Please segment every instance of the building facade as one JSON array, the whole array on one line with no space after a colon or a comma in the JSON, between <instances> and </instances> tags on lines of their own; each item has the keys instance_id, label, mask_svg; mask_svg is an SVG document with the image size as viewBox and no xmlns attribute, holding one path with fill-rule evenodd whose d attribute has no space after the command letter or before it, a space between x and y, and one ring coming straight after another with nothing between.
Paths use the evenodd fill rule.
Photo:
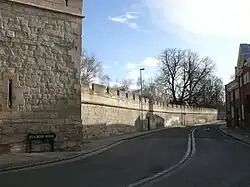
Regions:
<instances>
[{"instance_id":1,"label":"building facade","mask_svg":"<svg viewBox=\"0 0 250 187\"><path fill-rule=\"evenodd\" d=\"M80 70L79 72L81 50L82 34L82 0L55 0L51 1L47 0L0 0L0 153L13 152L24 152L27 146L26 139L28 133L47 133L52 132L56 134L55 145L55 150L78 150L82 139L82 133L80 95ZM33 147L35 151L44 151L48 150L46 146L38 144Z\"/></svg>"},{"instance_id":2,"label":"building facade","mask_svg":"<svg viewBox=\"0 0 250 187\"><path fill-rule=\"evenodd\" d=\"M245 129L250 129L250 110L249 106L250 102L250 45L248 44L240 44L239 55L237 65L237 67L235 67L235 79L229 83L225 86L226 108L226 117L228 126L235 127L239 127Z\"/></svg>"}]
</instances>

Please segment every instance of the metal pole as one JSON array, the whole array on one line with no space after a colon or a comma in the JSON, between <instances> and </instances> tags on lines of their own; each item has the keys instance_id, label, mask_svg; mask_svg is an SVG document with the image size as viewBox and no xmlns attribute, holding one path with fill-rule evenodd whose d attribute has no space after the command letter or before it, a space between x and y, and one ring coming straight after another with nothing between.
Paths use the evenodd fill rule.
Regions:
<instances>
[{"instance_id":1,"label":"metal pole","mask_svg":"<svg viewBox=\"0 0 250 187\"><path fill-rule=\"evenodd\" d=\"M140 71L140 78L141 90L140 88L141 95L140 93L141 97L141 102L140 100L141 104L140 102L141 106L141 115L140 116L141 120L142 132L143 130L143 110L142 95L143 86L142 77L142 72L144 69L145 68L141 68Z\"/></svg>"}]
</instances>

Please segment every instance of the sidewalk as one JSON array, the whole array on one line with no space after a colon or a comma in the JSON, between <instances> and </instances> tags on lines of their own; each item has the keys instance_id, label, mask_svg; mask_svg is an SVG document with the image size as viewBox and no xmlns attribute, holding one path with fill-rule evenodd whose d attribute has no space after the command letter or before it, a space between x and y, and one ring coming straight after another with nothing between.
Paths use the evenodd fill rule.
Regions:
<instances>
[{"instance_id":1,"label":"sidewalk","mask_svg":"<svg viewBox=\"0 0 250 187\"><path fill-rule=\"evenodd\" d=\"M142 132L138 132L130 134L127 134L109 137L100 139L92 140L85 140L83 143L81 152L54 152L32 153L20 153L0 155L0 171L12 170L26 167L30 167L50 163L59 162L65 160L67 160L78 157L78 156L82 156L88 153L96 151L100 149L116 143L124 141L149 134L155 133L161 131L163 131L170 128L174 128L174 126L170 127L169 127L158 129Z\"/></svg>"},{"instance_id":2,"label":"sidewalk","mask_svg":"<svg viewBox=\"0 0 250 187\"><path fill-rule=\"evenodd\" d=\"M225 125L223 125L220 127L220 131L221 130L228 135L234 138L247 143L250 144L250 132L249 130L245 130L235 127L237 128L230 128Z\"/></svg>"}]
</instances>

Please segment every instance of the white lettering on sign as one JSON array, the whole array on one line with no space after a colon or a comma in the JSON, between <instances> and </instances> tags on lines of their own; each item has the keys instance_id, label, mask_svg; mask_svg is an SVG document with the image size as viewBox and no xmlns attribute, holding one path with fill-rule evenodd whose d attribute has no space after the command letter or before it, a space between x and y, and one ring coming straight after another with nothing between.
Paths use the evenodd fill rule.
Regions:
<instances>
[{"instance_id":1,"label":"white lettering on sign","mask_svg":"<svg viewBox=\"0 0 250 187\"><path fill-rule=\"evenodd\" d=\"M29 139L44 139L49 138L47 139L51 138L55 138L55 135L53 134L36 134L32 135L29 135Z\"/></svg>"}]
</instances>

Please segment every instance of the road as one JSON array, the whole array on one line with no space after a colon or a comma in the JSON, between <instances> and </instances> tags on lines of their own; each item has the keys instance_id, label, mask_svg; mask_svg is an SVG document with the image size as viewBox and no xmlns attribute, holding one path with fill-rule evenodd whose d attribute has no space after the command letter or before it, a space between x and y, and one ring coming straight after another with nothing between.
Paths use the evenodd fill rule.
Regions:
<instances>
[{"instance_id":1,"label":"road","mask_svg":"<svg viewBox=\"0 0 250 187\"><path fill-rule=\"evenodd\" d=\"M191 128L176 128L170 129L138 139L125 142L116 147L97 155L81 160L49 167L9 173L0 173L0 186L9 187L23 186L28 187L34 186L39 187L50 187L54 186L67 187L124 187L167 169L181 160L185 154L187 149L188 135ZM212 125L197 127L194 132L195 154L190 157L185 164L175 170L167 175L159 178L151 183L143 186L165 187L167 186L180 187L235 187L239 186L241 187L250 186L250 147L239 143L227 137L217 130L217 126Z\"/></svg>"},{"instance_id":2,"label":"road","mask_svg":"<svg viewBox=\"0 0 250 187\"><path fill-rule=\"evenodd\" d=\"M250 187L250 147L242 144L224 135L218 131L216 127L212 126L204 126L199 128L195 132L196 152L194 156L185 164L185 166L168 176L151 185L146 185L144 186L164 187L168 186L179 187Z\"/></svg>"},{"instance_id":3,"label":"road","mask_svg":"<svg viewBox=\"0 0 250 187\"><path fill-rule=\"evenodd\" d=\"M138 139L128 141L123 143L118 146L100 154L86 159L65 164L53 166L51 167L19 172L0 174L0 186L7 187L15 187L19 186L26 187L53 187L57 186L64 187L113 187L126 186L129 184L165 169L182 159L183 155L185 154L187 143L187 135L190 129L191 128L174 128Z\"/></svg>"}]
</instances>

